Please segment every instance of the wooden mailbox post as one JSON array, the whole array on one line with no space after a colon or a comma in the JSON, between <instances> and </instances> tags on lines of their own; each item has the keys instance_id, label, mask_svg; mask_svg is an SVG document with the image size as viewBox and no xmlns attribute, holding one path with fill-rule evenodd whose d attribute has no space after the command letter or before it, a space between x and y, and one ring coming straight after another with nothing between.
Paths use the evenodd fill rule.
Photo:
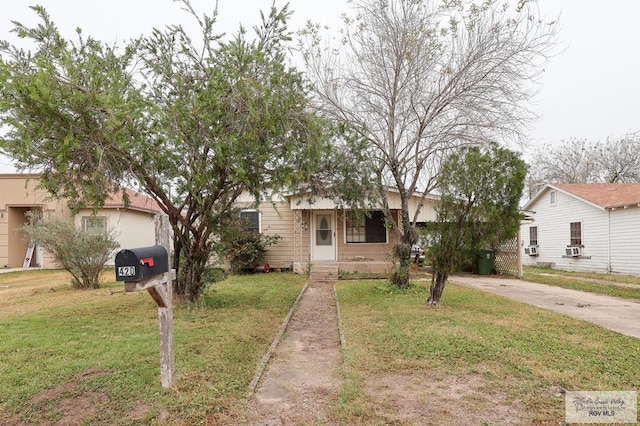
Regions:
<instances>
[{"instance_id":1,"label":"wooden mailbox post","mask_svg":"<svg viewBox=\"0 0 640 426\"><path fill-rule=\"evenodd\" d=\"M160 342L161 385L165 388L170 388L174 383L175 360L173 345L173 296L172 282L175 278L175 270L168 271L168 260L166 248L160 246L152 246L126 250L122 250L115 256L116 281L124 281L125 292L130 292L147 290L157 305L159 322Z\"/></svg>"}]
</instances>

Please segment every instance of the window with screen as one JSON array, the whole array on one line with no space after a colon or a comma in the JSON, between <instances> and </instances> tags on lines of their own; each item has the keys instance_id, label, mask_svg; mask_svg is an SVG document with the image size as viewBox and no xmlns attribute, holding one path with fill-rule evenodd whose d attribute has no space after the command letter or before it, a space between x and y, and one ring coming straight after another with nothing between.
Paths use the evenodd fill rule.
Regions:
<instances>
[{"instance_id":1,"label":"window with screen","mask_svg":"<svg viewBox=\"0 0 640 426\"><path fill-rule=\"evenodd\" d=\"M102 235L106 234L106 218L104 217L92 216L82 217L82 223L83 231L88 234L95 235Z\"/></svg>"},{"instance_id":2,"label":"window with screen","mask_svg":"<svg viewBox=\"0 0 640 426\"><path fill-rule=\"evenodd\" d=\"M582 231L581 222L574 222L570 223L570 245L573 246L581 246L582 244Z\"/></svg>"},{"instance_id":3,"label":"window with screen","mask_svg":"<svg viewBox=\"0 0 640 426\"><path fill-rule=\"evenodd\" d=\"M537 246L538 244L538 228L537 226L533 226L529 228L529 245L532 246Z\"/></svg>"},{"instance_id":4,"label":"window with screen","mask_svg":"<svg viewBox=\"0 0 640 426\"><path fill-rule=\"evenodd\" d=\"M387 243L387 231L385 227L384 214L382 211L372 211L367 214L359 217L351 212L347 212L345 219L346 243Z\"/></svg>"},{"instance_id":5,"label":"window with screen","mask_svg":"<svg viewBox=\"0 0 640 426\"><path fill-rule=\"evenodd\" d=\"M241 211L240 216L246 227L250 231L258 233L260 232L260 223L259 212L255 210L244 210L246 211Z\"/></svg>"}]
</instances>

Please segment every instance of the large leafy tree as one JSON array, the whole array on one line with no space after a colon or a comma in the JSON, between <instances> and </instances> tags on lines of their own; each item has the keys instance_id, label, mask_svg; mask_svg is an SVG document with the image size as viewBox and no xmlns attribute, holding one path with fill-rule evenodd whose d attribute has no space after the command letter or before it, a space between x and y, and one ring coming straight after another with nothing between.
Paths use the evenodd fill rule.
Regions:
<instances>
[{"instance_id":1,"label":"large leafy tree","mask_svg":"<svg viewBox=\"0 0 640 426\"><path fill-rule=\"evenodd\" d=\"M485 148L465 147L450 155L443 164L440 183L441 198L436 208L438 219L433 231L433 245L427 253L433 269L433 273L428 306L438 306L449 274L455 272L480 249L496 249L504 242L516 236L522 218L518 207L524 185L526 173L526 164L516 152L492 144Z\"/></svg>"},{"instance_id":2,"label":"large leafy tree","mask_svg":"<svg viewBox=\"0 0 640 426\"><path fill-rule=\"evenodd\" d=\"M16 34L35 43L35 51L25 51L4 42L0 45L0 120L8 129L0 141L0 150L14 158L20 167L42 172L42 184L54 195L68 198L73 205L98 205L125 182L137 185L157 201L169 219L173 232L173 267L179 272L174 289L188 300L195 300L202 290L202 274L237 197L245 190L257 196L266 189L275 191L308 181L319 163L342 158L327 141L329 136L347 135L345 126L330 126L310 110L303 75L287 65L285 54L289 35L286 29L288 10L271 8L250 40L243 28L232 39L224 40L214 32L216 14L199 16L186 0L182 4L198 22L201 33L195 42L182 26L171 26L121 47L109 46L78 32L77 41L65 40L42 7L34 7L42 22L32 29L16 22Z\"/></svg>"},{"instance_id":3,"label":"large leafy tree","mask_svg":"<svg viewBox=\"0 0 640 426\"><path fill-rule=\"evenodd\" d=\"M379 197L386 206L386 187L397 189L401 199L402 212L397 223L387 208L387 220L396 231L403 246L396 249L400 267L394 281L400 286L408 286L410 245L417 241L418 235L414 226L420 212L419 208L410 216L409 200L416 192L425 197L437 186L441 161L451 152L463 146L485 145L491 141L518 141L531 114L527 106L534 93L533 81L540 74L557 34L557 25L542 21L527 0L520 1L515 9L498 1L473 2L469 1L401 0L355 0L352 4L354 13L346 18L343 36L337 45L323 42L318 25L306 29L305 59L318 102L329 116L350 123L368 143L368 154L377 167Z\"/></svg>"}]
</instances>

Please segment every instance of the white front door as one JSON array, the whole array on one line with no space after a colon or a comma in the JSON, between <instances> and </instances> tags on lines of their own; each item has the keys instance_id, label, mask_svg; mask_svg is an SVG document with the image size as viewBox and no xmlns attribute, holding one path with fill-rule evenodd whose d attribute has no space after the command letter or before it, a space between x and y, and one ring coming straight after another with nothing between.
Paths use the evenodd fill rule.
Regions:
<instances>
[{"instance_id":1,"label":"white front door","mask_svg":"<svg viewBox=\"0 0 640 426\"><path fill-rule=\"evenodd\" d=\"M334 212L314 212L312 239L312 259L315 261L336 261L336 236L334 222Z\"/></svg>"}]
</instances>

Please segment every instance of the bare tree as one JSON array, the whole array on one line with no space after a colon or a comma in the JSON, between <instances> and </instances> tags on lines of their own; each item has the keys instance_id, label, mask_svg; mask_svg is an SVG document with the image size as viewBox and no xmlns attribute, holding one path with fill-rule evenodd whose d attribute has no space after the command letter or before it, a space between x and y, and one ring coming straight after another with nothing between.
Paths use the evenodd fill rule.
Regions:
<instances>
[{"instance_id":1,"label":"bare tree","mask_svg":"<svg viewBox=\"0 0 640 426\"><path fill-rule=\"evenodd\" d=\"M545 184L554 182L573 183L596 182L598 178L600 170L598 154L600 148L598 144L582 139L561 140L560 144L545 144L535 153L530 168L530 182L534 182L530 192L534 192Z\"/></svg>"},{"instance_id":2,"label":"bare tree","mask_svg":"<svg viewBox=\"0 0 640 426\"><path fill-rule=\"evenodd\" d=\"M604 142L594 142L583 139L572 139L546 144L536 151L531 162L528 183L530 196L547 183L577 183L606 182L612 183L619 182L640 182L640 132L632 132L619 137L610 137Z\"/></svg>"},{"instance_id":3,"label":"bare tree","mask_svg":"<svg viewBox=\"0 0 640 426\"><path fill-rule=\"evenodd\" d=\"M640 132L632 132L616 138L608 138L604 145L599 146L597 154L601 171L600 170L599 181L612 183L619 182L640 182Z\"/></svg>"},{"instance_id":4,"label":"bare tree","mask_svg":"<svg viewBox=\"0 0 640 426\"><path fill-rule=\"evenodd\" d=\"M308 73L315 87L318 102L325 113L336 119L350 122L369 143L370 157L376 162L380 196L386 206L384 187L391 187L400 191L402 214L397 224L387 210L387 218L398 232L403 247L396 249L400 262L399 277L394 282L408 286L409 246L417 241L415 225L420 209L410 218L408 199L419 190L423 197L436 188L441 161L453 150L463 146L480 145L499 140L517 141L521 139L523 128L532 116L527 104L535 92L533 82L542 71L541 64L547 60L557 32L557 24L543 22L529 2L520 2L515 9L494 1L484 1L481 6L465 0L438 2L433 0L354 0L352 17L345 16L345 25L339 45L323 42L319 26L307 26L304 50Z\"/></svg>"}]
</instances>

